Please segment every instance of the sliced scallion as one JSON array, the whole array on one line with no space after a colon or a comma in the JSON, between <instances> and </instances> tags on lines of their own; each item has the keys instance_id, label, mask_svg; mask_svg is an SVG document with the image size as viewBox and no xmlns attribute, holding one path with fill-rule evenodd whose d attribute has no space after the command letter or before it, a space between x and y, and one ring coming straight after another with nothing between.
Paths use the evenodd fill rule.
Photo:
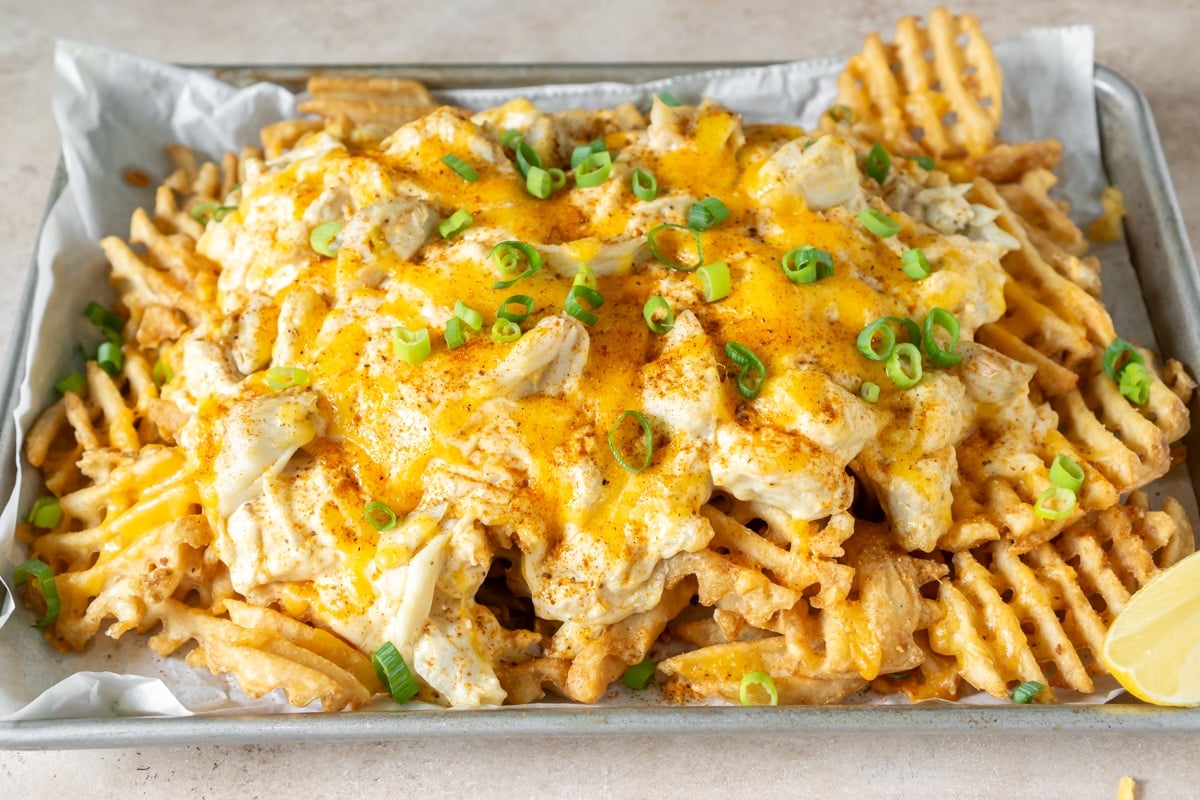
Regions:
<instances>
[{"instance_id":1,"label":"sliced scallion","mask_svg":"<svg viewBox=\"0 0 1200 800\"><path fill-rule=\"evenodd\" d=\"M875 143L871 148L865 161L865 170L867 175L873 179L881 186L885 183L891 168L891 158L885 148L879 143Z\"/></svg>"},{"instance_id":2,"label":"sliced scallion","mask_svg":"<svg viewBox=\"0 0 1200 800\"><path fill-rule=\"evenodd\" d=\"M542 168L542 162L536 150L525 139L521 139L515 144L514 149L518 170L523 177L527 177L531 168L535 167Z\"/></svg>"},{"instance_id":3,"label":"sliced scallion","mask_svg":"<svg viewBox=\"0 0 1200 800\"><path fill-rule=\"evenodd\" d=\"M384 687L397 703L405 703L419 692L420 687L400 653L391 642L385 642L372 653L371 661L376 673Z\"/></svg>"},{"instance_id":4,"label":"sliced scallion","mask_svg":"<svg viewBox=\"0 0 1200 800\"><path fill-rule=\"evenodd\" d=\"M1075 491L1059 486L1053 486L1041 492L1034 506L1035 514L1039 517L1051 520L1059 520L1069 517L1075 509L1077 497Z\"/></svg>"},{"instance_id":5,"label":"sliced scallion","mask_svg":"<svg viewBox=\"0 0 1200 800\"><path fill-rule=\"evenodd\" d=\"M601 293L595 289L584 285L577 284L572 286L567 295L564 307L566 313L587 325L593 325L598 321L598 317L593 312L604 305L605 299Z\"/></svg>"},{"instance_id":6,"label":"sliced scallion","mask_svg":"<svg viewBox=\"0 0 1200 800\"><path fill-rule=\"evenodd\" d=\"M631 177L631 187L634 194L638 199L644 202L649 202L656 198L658 190L657 178L648 170L639 167L633 170Z\"/></svg>"},{"instance_id":7,"label":"sliced scallion","mask_svg":"<svg viewBox=\"0 0 1200 800\"><path fill-rule=\"evenodd\" d=\"M929 312L924 321L923 328L923 346L927 355L935 365L946 368L954 366L962 362L963 358L961 354L954 352L959 340L960 325L956 317L950 312L944 309L935 307ZM938 326L949 334L949 342L947 348L942 348L934 334Z\"/></svg>"},{"instance_id":8,"label":"sliced scallion","mask_svg":"<svg viewBox=\"0 0 1200 800\"><path fill-rule=\"evenodd\" d=\"M61 521L63 513L59 499L51 495L41 496L36 500L30 510L27 520L36 527L47 530L56 528Z\"/></svg>"},{"instance_id":9,"label":"sliced scallion","mask_svg":"<svg viewBox=\"0 0 1200 800\"><path fill-rule=\"evenodd\" d=\"M55 383L54 388L61 394L65 394L68 392L80 393L86 386L86 380L78 371L73 371Z\"/></svg>"},{"instance_id":10,"label":"sliced scallion","mask_svg":"<svg viewBox=\"0 0 1200 800\"><path fill-rule=\"evenodd\" d=\"M553 191L563 188L566 184L566 174L562 169L556 168L551 168L547 171L551 179L551 190Z\"/></svg>"},{"instance_id":11,"label":"sliced scallion","mask_svg":"<svg viewBox=\"0 0 1200 800\"><path fill-rule=\"evenodd\" d=\"M729 218L730 212L728 208L718 197L708 197L693 204L689 207L687 218L687 226L697 231L705 231L723 222Z\"/></svg>"},{"instance_id":12,"label":"sliced scallion","mask_svg":"<svg viewBox=\"0 0 1200 800\"><path fill-rule=\"evenodd\" d=\"M336 257L337 253L340 248L340 242L338 238L344 226L343 222L339 220L332 220L320 224L313 228L310 234L310 245L313 250L321 255L328 257Z\"/></svg>"},{"instance_id":13,"label":"sliced scallion","mask_svg":"<svg viewBox=\"0 0 1200 800\"><path fill-rule=\"evenodd\" d=\"M518 140L522 138L522 135L520 131L515 129L507 129L500 135L500 142L503 147L513 148Z\"/></svg>"},{"instance_id":14,"label":"sliced scallion","mask_svg":"<svg viewBox=\"0 0 1200 800\"><path fill-rule=\"evenodd\" d=\"M1078 463L1065 454L1058 453L1053 461L1049 473L1050 482L1056 486L1078 492L1084 481L1084 472Z\"/></svg>"},{"instance_id":15,"label":"sliced scallion","mask_svg":"<svg viewBox=\"0 0 1200 800\"><path fill-rule=\"evenodd\" d=\"M445 341L448 349L452 350L462 346L466 343L466 336L463 320L458 317L453 317L447 321L444 333Z\"/></svg>"},{"instance_id":16,"label":"sliced scallion","mask_svg":"<svg viewBox=\"0 0 1200 800\"><path fill-rule=\"evenodd\" d=\"M13 574L14 583L18 586L22 585L31 577L37 578L46 608L44 615L34 625L38 628L45 628L52 624L59 617L61 610L61 601L52 569L44 562L38 559L30 559L16 567Z\"/></svg>"},{"instance_id":17,"label":"sliced scallion","mask_svg":"<svg viewBox=\"0 0 1200 800\"><path fill-rule=\"evenodd\" d=\"M431 343L427 327L413 330L403 326L397 326L392 329L391 334L393 349L396 355L409 364L419 364L431 355Z\"/></svg>"},{"instance_id":18,"label":"sliced scallion","mask_svg":"<svg viewBox=\"0 0 1200 800\"><path fill-rule=\"evenodd\" d=\"M1110 379L1118 381L1121 373L1128 364L1133 363L1144 364L1144 359L1142 355L1132 344L1120 337L1116 337L1107 347L1102 358L1103 369Z\"/></svg>"},{"instance_id":19,"label":"sliced scallion","mask_svg":"<svg viewBox=\"0 0 1200 800\"><path fill-rule=\"evenodd\" d=\"M585 262L581 262L578 266L576 274L573 280L573 285L583 285L594 289L597 288L597 278L593 269Z\"/></svg>"},{"instance_id":20,"label":"sliced scallion","mask_svg":"<svg viewBox=\"0 0 1200 800\"><path fill-rule=\"evenodd\" d=\"M647 300L643 308L643 316L650 330L656 334L663 335L672 330L675 322L675 315L669 304L663 297L655 295Z\"/></svg>"},{"instance_id":21,"label":"sliced scallion","mask_svg":"<svg viewBox=\"0 0 1200 800\"><path fill-rule=\"evenodd\" d=\"M122 369L124 357L120 344L108 340L99 345L96 356L96 363L111 376L116 376Z\"/></svg>"},{"instance_id":22,"label":"sliced scallion","mask_svg":"<svg viewBox=\"0 0 1200 800\"><path fill-rule=\"evenodd\" d=\"M518 324L525 321L532 312L534 307L535 301L533 297L528 295L513 295L504 300L497 313L498 318L507 320ZM510 307L515 304L522 307L523 311L513 311Z\"/></svg>"},{"instance_id":23,"label":"sliced scallion","mask_svg":"<svg viewBox=\"0 0 1200 800\"><path fill-rule=\"evenodd\" d=\"M602 184L610 175L612 171L612 157L606 150L588 155L575 169L574 173L576 186L580 188L590 188Z\"/></svg>"},{"instance_id":24,"label":"sliced scallion","mask_svg":"<svg viewBox=\"0 0 1200 800\"><path fill-rule=\"evenodd\" d=\"M621 414L609 432L607 438L610 449L618 462L622 467L631 472L639 473L645 470L651 463L653 451L653 430L651 424L646 416L636 410L625 410ZM635 462L633 454L627 459L616 440L622 424L627 417L635 420L641 428L642 432L640 439L642 455L640 463Z\"/></svg>"},{"instance_id":25,"label":"sliced scallion","mask_svg":"<svg viewBox=\"0 0 1200 800\"><path fill-rule=\"evenodd\" d=\"M267 371L265 378L268 387L275 391L281 391L291 388L307 386L309 379L309 375L303 368L291 367L273 367Z\"/></svg>"},{"instance_id":26,"label":"sliced scallion","mask_svg":"<svg viewBox=\"0 0 1200 800\"><path fill-rule=\"evenodd\" d=\"M723 262L715 262L700 267L696 273L699 280L707 302L716 302L728 296L731 289L731 278L728 265Z\"/></svg>"},{"instance_id":27,"label":"sliced scallion","mask_svg":"<svg viewBox=\"0 0 1200 800\"><path fill-rule=\"evenodd\" d=\"M493 289L503 289L508 288L525 278L531 276L541 269L544 259L538 250L531 245L520 241L504 241L494 246L489 254L489 259L506 279L493 284ZM523 263L526 267L521 271Z\"/></svg>"},{"instance_id":28,"label":"sliced scallion","mask_svg":"<svg viewBox=\"0 0 1200 800\"><path fill-rule=\"evenodd\" d=\"M531 166L526 174L526 189L528 193L539 199L547 199L552 192L552 179L550 173L546 170L538 166Z\"/></svg>"},{"instance_id":29,"label":"sliced scallion","mask_svg":"<svg viewBox=\"0 0 1200 800\"><path fill-rule=\"evenodd\" d=\"M97 327L104 331L120 332L124 325L120 317L99 303L92 301L85 307L84 315Z\"/></svg>"},{"instance_id":30,"label":"sliced scallion","mask_svg":"<svg viewBox=\"0 0 1200 800\"><path fill-rule=\"evenodd\" d=\"M471 214L464 209L457 210L448 218L439 223L438 230L443 239L450 239L468 229L473 222L473 218Z\"/></svg>"},{"instance_id":31,"label":"sliced scallion","mask_svg":"<svg viewBox=\"0 0 1200 800\"><path fill-rule=\"evenodd\" d=\"M899 233L902 229L902 225L898 222L884 213L874 208L868 208L862 210L857 216L858 220L870 231L881 238L889 238Z\"/></svg>"},{"instance_id":32,"label":"sliced scallion","mask_svg":"<svg viewBox=\"0 0 1200 800\"><path fill-rule=\"evenodd\" d=\"M1014 688L1011 694L1011 698L1014 703L1021 704L1029 704L1035 696L1045 689L1045 685L1037 681L1027 681Z\"/></svg>"},{"instance_id":33,"label":"sliced scallion","mask_svg":"<svg viewBox=\"0 0 1200 800\"><path fill-rule=\"evenodd\" d=\"M522 333L521 329L517 323L509 319L501 317L496 320L491 329L491 337L494 343L509 343L517 341L521 337Z\"/></svg>"},{"instance_id":34,"label":"sliced scallion","mask_svg":"<svg viewBox=\"0 0 1200 800\"><path fill-rule=\"evenodd\" d=\"M606 151L606 146L603 138L597 138L591 142L577 146L573 149L570 161L570 168L575 169L592 154L598 153Z\"/></svg>"},{"instance_id":35,"label":"sliced scallion","mask_svg":"<svg viewBox=\"0 0 1200 800\"><path fill-rule=\"evenodd\" d=\"M914 280L921 280L929 276L930 272L930 267L927 259L921 249L917 248L905 250L902 254L902 271L909 277Z\"/></svg>"},{"instance_id":36,"label":"sliced scallion","mask_svg":"<svg viewBox=\"0 0 1200 800\"><path fill-rule=\"evenodd\" d=\"M1134 404L1140 406L1148 402L1151 382L1149 373L1142 363L1132 362L1127 364L1120 374L1120 378L1118 383L1120 394Z\"/></svg>"},{"instance_id":37,"label":"sliced scallion","mask_svg":"<svg viewBox=\"0 0 1200 800\"><path fill-rule=\"evenodd\" d=\"M643 690L648 686L656 671L656 665L654 661L648 658L639 663L629 666L622 676L621 681L625 686L635 690Z\"/></svg>"},{"instance_id":38,"label":"sliced scallion","mask_svg":"<svg viewBox=\"0 0 1200 800\"><path fill-rule=\"evenodd\" d=\"M468 306L461 300L456 300L454 308L454 316L460 319L474 332L480 332L483 322L483 317L481 313Z\"/></svg>"},{"instance_id":39,"label":"sliced scallion","mask_svg":"<svg viewBox=\"0 0 1200 800\"><path fill-rule=\"evenodd\" d=\"M778 690L771 676L764 672L756 671L744 675L739 684L739 702L744 706L766 705L777 706L779 701ZM765 704L757 701L751 696L751 690L755 687L762 689L767 694L768 700Z\"/></svg>"},{"instance_id":40,"label":"sliced scallion","mask_svg":"<svg viewBox=\"0 0 1200 800\"><path fill-rule=\"evenodd\" d=\"M647 240L651 253L654 258L672 269L683 271L693 271L703 264L703 252L701 239L698 231L683 225L665 223L652 228L647 235ZM662 255L659 249L657 238L662 232L676 230L687 232L693 237L696 250L696 260L694 264L685 264L673 261Z\"/></svg>"},{"instance_id":41,"label":"sliced scallion","mask_svg":"<svg viewBox=\"0 0 1200 800\"><path fill-rule=\"evenodd\" d=\"M668 90L664 90L656 94L658 98L664 105L672 107L677 107L681 104L679 100L674 94Z\"/></svg>"},{"instance_id":42,"label":"sliced scallion","mask_svg":"<svg viewBox=\"0 0 1200 800\"><path fill-rule=\"evenodd\" d=\"M724 349L727 357L740 369L737 379L737 387L740 394L747 399L753 399L758 395L767 376L767 371L765 365L757 355L746 346L736 342L727 342Z\"/></svg>"},{"instance_id":43,"label":"sliced scallion","mask_svg":"<svg viewBox=\"0 0 1200 800\"><path fill-rule=\"evenodd\" d=\"M387 531L395 527L397 523L397 516L391 507L382 501L374 500L364 506L363 517L372 527L381 532Z\"/></svg>"},{"instance_id":44,"label":"sliced scallion","mask_svg":"<svg viewBox=\"0 0 1200 800\"><path fill-rule=\"evenodd\" d=\"M849 106L842 104L831 106L827 113L834 122L839 123L852 123L854 119L854 112Z\"/></svg>"},{"instance_id":45,"label":"sliced scallion","mask_svg":"<svg viewBox=\"0 0 1200 800\"><path fill-rule=\"evenodd\" d=\"M878 384L870 381L864 381L860 388L860 394L864 400L870 403L876 403L880 396L880 388Z\"/></svg>"},{"instance_id":46,"label":"sliced scallion","mask_svg":"<svg viewBox=\"0 0 1200 800\"><path fill-rule=\"evenodd\" d=\"M834 271L832 255L825 250L811 246L806 245L794 249L785 254L781 260L781 268L787 278L797 284L809 284L821 279L832 276Z\"/></svg>"},{"instance_id":47,"label":"sliced scallion","mask_svg":"<svg viewBox=\"0 0 1200 800\"><path fill-rule=\"evenodd\" d=\"M910 388L915 385L922 379L923 371L920 350L911 343L903 343L897 345L885 363L885 371L890 380L897 386L901 388Z\"/></svg>"},{"instance_id":48,"label":"sliced scallion","mask_svg":"<svg viewBox=\"0 0 1200 800\"><path fill-rule=\"evenodd\" d=\"M152 378L156 385L161 388L172 381L174 376L173 372L169 365L163 360L159 358L156 362L152 370Z\"/></svg>"},{"instance_id":49,"label":"sliced scallion","mask_svg":"<svg viewBox=\"0 0 1200 800\"><path fill-rule=\"evenodd\" d=\"M479 180L479 173L469 164L464 159L453 153L449 153L441 158L441 162L451 169L457 175L467 182L474 182Z\"/></svg>"},{"instance_id":50,"label":"sliced scallion","mask_svg":"<svg viewBox=\"0 0 1200 800\"><path fill-rule=\"evenodd\" d=\"M909 158L913 161L925 171L931 171L936 168L936 163L933 158L926 156L919 156Z\"/></svg>"}]
</instances>

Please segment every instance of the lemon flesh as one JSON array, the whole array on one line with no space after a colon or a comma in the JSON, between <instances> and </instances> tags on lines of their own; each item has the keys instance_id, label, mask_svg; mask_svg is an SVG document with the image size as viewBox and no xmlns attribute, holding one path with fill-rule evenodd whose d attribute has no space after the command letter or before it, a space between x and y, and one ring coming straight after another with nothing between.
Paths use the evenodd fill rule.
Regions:
<instances>
[{"instance_id":1,"label":"lemon flesh","mask_svg":"<svg viewBox=\"0 0 1200 800\"><path fill-rule=\"evenodd\" d=\"M1138 591L1113 622L1104 643L1103 658L1109 669L1125 689L1140 699L1158 705L1200 707L1200 551L1187 557L1158 575Z\"/></svg>"}]
</instances>

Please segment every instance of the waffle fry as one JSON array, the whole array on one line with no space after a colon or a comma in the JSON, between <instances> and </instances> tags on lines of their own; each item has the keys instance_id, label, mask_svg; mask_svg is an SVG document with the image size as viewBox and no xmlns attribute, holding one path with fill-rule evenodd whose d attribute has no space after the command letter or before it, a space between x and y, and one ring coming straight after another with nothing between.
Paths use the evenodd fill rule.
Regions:
<instances>
[{"instance_id":1,"label":"waffle fry","mask_svg":"<svg viewBox=\"0 0 1200 800\"><path fill-rule=\"evenodd\" d=\"M926 27L904 18L891 45L872 35L838 82L842 111L809 137L775 125L746 128L717 104L546 113L522 99L476 113L438 108L425 88L408 80L314 77L302 109L323 119L279 121L261 131L262 146L209 161L181 145L167 149L174 170L156 191L153 212L134 211L128 237L103 240L118 302L120 359L88 360L82 387L64 392L31 426L25 448L63 512L50 530L23 524L19 540L54 570L62 607L45 634L54 647L77 652L96 636L146 635L153 651L229 677L253 698L280 689L291 704L357 709L384 691L368 654L391 642L428 703L459 705L600 700L629 667L654 657L669 700L738 702L748 673L767 673L782 703L836 703L865 688L918 701L979 690L1002 698L1021 681L1089 693L1104 667L1095 656L1114 617L1140 587L1195 547L1190 522L1174 499L1155 512L1140 489L1179 462L1194 381L1177 361L1158 365L1146 349L1147 400L1136 406L1102 367L1103 352L1118 334L1101 300L1101 268L1053 191L1058 142L998 142L1002 76L975 19L935 9ZM740 210L694 235L708 258L724 259L736 297L714 304L660 265L673 257L645 237L718 189ZM514 275L532 304L515 343L472 337L494 276L463 282L499 238L529 240L544 264ZM922 324L920 338L901 325L923 374L912 385L856 338L874 318ZM611 301L592 322L543 290L573 277L585 259ZM783 252L808 233L831 252L837 284L790 279ZM398 332L443 316L471 327L455 345L447 321L422 361ZM652 163L659 194L630 205L630 170ZM1061 456L1083 476L1066 506L1044 507L1067 479L1051 468ZM664 298L677 317L665 335L642 307L644 290ZM586 159L604 150L613 178L575 187ZM528 162L536 159L565 179L543 199ZM936 155L934 168L898 159L880 172L876 142L895 155ZM876 210L901 229L883 238L858 212ZM929 275L912 274L904 254L921 247ZM461 209L473 215L469 226L435 235ZM40 588L28 583L24 602L42 610ZM623 448L630 414L640 425Z\"/></svg>"},{"instance_id":2,"label":"waffle fry","mask_svg":"<svg viewBox=\"0 0 1200 800\"><path fill-rule=\"evenodd\" d=\"M992 146L1002 110L1001 73L991 49L972 15L955 17L942 7L932 10L927 28L921 28L915 17L906 17L898 24L895 44L884 44L877 34L869 35L862 54L851 58L839 81L839 103L853 111L852 130L866 141L883 141L890 150L906 155L930 154L937 157L978 156ZM962 48L956 42L961 33L968 39Z\"/></svg>"}]
</instances>

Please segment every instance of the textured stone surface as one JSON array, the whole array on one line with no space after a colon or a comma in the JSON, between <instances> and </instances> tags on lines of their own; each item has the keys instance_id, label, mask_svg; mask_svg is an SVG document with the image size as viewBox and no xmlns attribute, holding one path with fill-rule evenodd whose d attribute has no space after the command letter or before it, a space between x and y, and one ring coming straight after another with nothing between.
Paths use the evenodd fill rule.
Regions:
<instances>
[{"instance_id":1,"label":"textured stone surface","mask_svg":"<svg viewBox=\"0 0 1200 800\"><path fill-rule=\"evenodd\" d=\"M1200 770L1195 767L1200 735L1011 735L980 731L962 735L758 737L690 737L399 742L245 747L182 747L80 752L0 753L0 797L76 796L94 798L183 797L419 797L425 800L462 797L797 796L1092 798L1114 797L1118 777L1129 773L1144 781L1139 798L1200 797ZM853 53L869 30L891 27L902 7L877 0L760 0L750 5L717 0L514 2L404 3L368 0L172 4L156 0L2 2L0 6L0 93L9 109L0 157L0 354L5 350L59 147L50 109L52 44L57 37L100 42L160 59L197 63L747 60L806 58ZM978 14L994 39L1034 26L1089 23L1097 30L1097 59L1125 74L1147 94L1154 112L1194 248L1200 243L1200 142L1195 101L1200 94L1200 4L1194 0L1145 0L1134 7L1116 0L1011 1L1002 5L973 0L955 6ZM911 2L905 7L921 12L931 4Z\"/></svg>"}]
</instances>

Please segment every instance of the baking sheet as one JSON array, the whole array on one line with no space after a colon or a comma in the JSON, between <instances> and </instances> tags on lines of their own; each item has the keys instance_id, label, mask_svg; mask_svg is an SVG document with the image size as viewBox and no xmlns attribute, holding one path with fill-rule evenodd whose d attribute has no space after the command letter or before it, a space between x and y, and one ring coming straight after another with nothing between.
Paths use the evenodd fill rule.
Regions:
<instances>
[{"instance_id":1,"label":"baking sheet","mask_svg":"<svg viewBox=\"0 0 1200 800\"><path fill-rule=\"evenodd\" d=\"M240 94L197 75L94 48L68 44L59 50L60 89L77 89L55 97L60 123L83 123L83 130L64 128L71 188L55 206L39 246L39 278L35 299L34 323L54 282L69 284L55 290L57 308L78 309L94 296L95 284L71 279L80 264L102 275L103 262L92 243L101 235L126 232L129 208L145 199L110 196L116 190L137 194L116 178L124 166L152 167L163 141L182 139L213 155L254 139L262 122L290 113L291 96L260 85ZM1055 134L1067 140L1069 152L1086 163L1064 168L1074 179L1065 189L1083 220L1091 216L1103 178L1092 91L1090 30L1077 28L1033 32L997 47L1012 88L1037 76L1054 75L1056 80L1037 83L1046 90L1017 106L1006 90L1006 136L1014 140ZM518 92L551 109L643 100L649 91L669 88L685 100L694 99L702 92L732 104L750 118L789 118L811 125L833 96L833 79L841 64L828 61L750 69L722 69L641 87L613 84L586 87L556 86ZM49 692L19 713L19 719L135 713L180 713L184 706L220 708L219 688L203 680L189 684L196 674L185 666L181 694L184 704L162 693L159 681L127 678L116 681L101 675L73 674L69 691ZM22 389L19 432L48 396L49 383L67 367L38 370ZM0 675L9 671L18 649L29 655L30 648L48 650L38 634L24 629L25 637L9 632L25 627L9 623L0 634ZM25 689L46 685L55 675L75 673L81 666L78 657L20 667ZM160 94L174 92L177 103L154 108L162 117L145 127L143 94L128 91L131 71ZM69 350L60 337L34 337L26 354L29 363L49 364ZM1119 287L1124 298L1130 296L1122 271L1130 271L1124 246L1105 258L1106 288ZM492 105L514 95L512 91L445 92L445 99L472 106ZM115 104L87 102L96 81L108 78L128 96ZM1118 322L1120 330L1147 343L1151 336L1144 310L1134 302L1129 325ZM94 180L106 201L89 207L77 196ZM0 519L0 532L11 529L16 504L11 501ZM54 331L75 326L77 320L66 314L49 325ZM113 655L101 646L92 655L103 668ZM121 134L117 143L105 142L103 131L111 126ZM1082 113L1069 100L1078 100L1081 80L1086 82ZM136 138L147 126L157 132L148 142ZM82 146L72 151L71 136L84 135ZM1072 124L1063 134L1064 103ZM38 488L26 486L24 508ZM64 298L62 291L73 288L78 298ZM221 139L229 131L237 131L240 139ZM8 674L0 691L12 692ZM1009 62L1030 66L1025 74ZM137 124L119 117L133 112Z\"/></svg>"}]
</instances>

